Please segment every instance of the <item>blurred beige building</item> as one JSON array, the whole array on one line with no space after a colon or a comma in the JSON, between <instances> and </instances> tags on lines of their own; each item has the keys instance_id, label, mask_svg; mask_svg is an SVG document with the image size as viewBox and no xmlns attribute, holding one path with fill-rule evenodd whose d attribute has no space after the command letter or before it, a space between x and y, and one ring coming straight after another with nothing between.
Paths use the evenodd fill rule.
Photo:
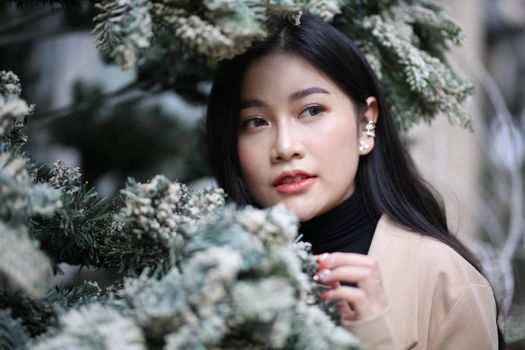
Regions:
<instances>
[{"instance_id":1,"label":"blurred beige building","mask_svg":"<svg viewBox=\"0 0 525 350\"><path fill-rule=\"evenodd\" d=\"M477 231L478 226L475 209L479 200L477 196L483 159L478 137L483 134L484 124L480 108L480 94L478 93L465 102L466 111L472 116L475 133L469 131L460 127L451 125L445 115L441 116L435 120L431 126L425 124L419 125L411 129L408 136L412 144L411 153L418 167L424 176L441 194L445 201L450 229L462 238L474 235ZM464 50L472 50L477 57L482 57L483 48L484 23L483 2L479 0L464 0L460 1L446 0L440 0L448 6L453 17L464 30L466 38L463 48L454 50L450 59L459 66L467 77L474 81L470 75L468 67L464 67ZM478 92L480 87L475 87Z\"/></svg>"}]
</instances>

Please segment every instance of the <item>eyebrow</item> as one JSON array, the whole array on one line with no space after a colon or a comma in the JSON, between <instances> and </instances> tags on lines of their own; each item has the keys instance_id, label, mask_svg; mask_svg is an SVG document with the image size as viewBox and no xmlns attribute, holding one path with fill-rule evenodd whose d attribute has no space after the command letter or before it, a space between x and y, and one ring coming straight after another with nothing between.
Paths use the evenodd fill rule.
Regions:
<instances>
[{"instance_id":1,"label":"eyebrow","mask_svg":"<svg viewBox=\"0 0 525 350\"><path fill-rule=\"evenodd\" d=\"M289 101L292 102L305 97L311 94L320 93L327 94L331 94L326 90L316 86L297 91L291 94L288 98ZM266 107L267 105L263 100L259 99L244 99L240 101L240 110L254 107Z\"/></svg>"}]
</instances>

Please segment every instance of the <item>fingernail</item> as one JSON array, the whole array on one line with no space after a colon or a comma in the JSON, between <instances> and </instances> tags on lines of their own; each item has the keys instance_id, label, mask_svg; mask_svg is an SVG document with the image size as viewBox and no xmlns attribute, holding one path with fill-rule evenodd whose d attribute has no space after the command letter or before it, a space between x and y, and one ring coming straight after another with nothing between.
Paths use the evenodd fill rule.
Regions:
<instances>
[{"instance_id":1,"label":"fingernail","mask_svg":"<svg viewBox=\"0 0 525 350\"><path fill-rule=\"evenodd\" d=\"M324 253L324 254L320 256L317 266L317 270L322 270L328 267L332 263L333 259L328 253Z\"/></svg>"},{"instance_id":2,"label":"fingernail","mask_svg":"<svg viewBox=\"0 0 525 350\"><path fill-rule=\"evenodd\" d=\"M329 269L323 269L317 274L313 277L314 281L318 281L328 277L331 273L331 270Z\"/></svg>"},{"instance_id":3,"label":"fingernail","mask_svg":"<svg viewBox=\"0 0 525 350\"><path fill-rule=\"evenodd\" d=\"M329 298L332 295L333 291L334 290L330 290L325 292L320 295L320 298L324 300Z\"/></svg>"},{"instance_id":4,"label":"fingernail","mask_svg":"<svg viewBox=\"0 0 525 350\"><path fill-rule=\"evenodd\" d=\"M318 261L326 259L330 254L328 253L322 253L324 254L317 255L316 254L315 259Z\"/></svg>"},{"instance_id":5,"label":"fingernail","mask_svg":"<svg viewBox=\"0 0 525 350\"><path fill-rule=\"evenodd\" d=\"M323 278L327 277L331 274L331 270L329 269L323 269L320 273L321 278Z\"/></svg>"}]
</instances>

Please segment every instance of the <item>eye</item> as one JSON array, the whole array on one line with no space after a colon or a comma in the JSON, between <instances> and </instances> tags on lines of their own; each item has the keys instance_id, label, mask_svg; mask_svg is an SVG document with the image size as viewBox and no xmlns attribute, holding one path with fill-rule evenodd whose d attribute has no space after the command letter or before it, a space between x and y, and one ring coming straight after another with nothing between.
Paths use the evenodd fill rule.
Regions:
<instances>
[{"instance_id":1,"label":"eye","mask_svg":"<svg viewBox=\"0 0 525 350\"><path fill-rule=\"evenodd\" d=\"M241 129L252 129L263 126L268 125L267 121L264 119L260 117L253 117L244 121L241 125Z\"/></svg>"},{"instance_id":2,"label":"eye","mask_svg":"<svg viewBox=\"0 0 525 350\"><path fill-rule=\"evenodd\" d=\"M319 105L310 105L305 108L300 115L306 117L313 117L318 115L326 110L323 106Z\"/></svg>"}]
</instances>

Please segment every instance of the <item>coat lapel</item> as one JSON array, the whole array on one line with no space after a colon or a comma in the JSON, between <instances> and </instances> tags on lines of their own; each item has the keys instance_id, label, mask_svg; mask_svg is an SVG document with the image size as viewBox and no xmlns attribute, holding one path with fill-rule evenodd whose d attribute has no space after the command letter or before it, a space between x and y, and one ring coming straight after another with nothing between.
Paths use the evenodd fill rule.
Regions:
<instances>
[{"instance_id":1,"label":"coat lapel","mask_svg":"<svg viewBox=\"0 0 525 350\"><path fill-rule=\"evenodd\" d=\"M417 345L418 333L419 277L419 246L421 235L410 232L397 226L383 214L377 225L368 255L378 261L382 277L384 289L390 304L390 312L398 341L402 349L410 349Z\"/></svg>"}]
</instances>

